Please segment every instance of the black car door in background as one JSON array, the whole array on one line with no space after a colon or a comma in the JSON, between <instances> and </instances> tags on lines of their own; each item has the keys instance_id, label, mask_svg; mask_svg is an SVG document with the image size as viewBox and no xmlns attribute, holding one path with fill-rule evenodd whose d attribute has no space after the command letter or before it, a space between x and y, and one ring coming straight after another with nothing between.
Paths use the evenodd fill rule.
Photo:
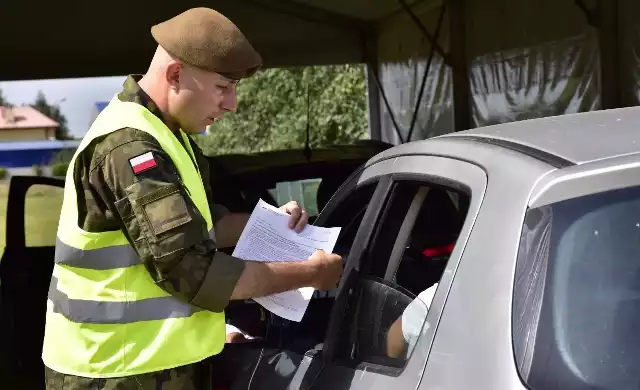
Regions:
<instances>
[{"instance_id":1,"label":"black car door in background","mask_svg":"<svg viewBox=\"0 0 640 390\"><path fill-rule=\"evenodd\" d=\"M0 382L8 388L23 389L44 389L44 366L41 359L45 320L47 295L54 263L55 240L62 197L64 181L56 178L31 176L16 176L11 178L7 200L7 209L5 225L6 242L0 263L0 360Z\"/></svg>"}]
</instances>

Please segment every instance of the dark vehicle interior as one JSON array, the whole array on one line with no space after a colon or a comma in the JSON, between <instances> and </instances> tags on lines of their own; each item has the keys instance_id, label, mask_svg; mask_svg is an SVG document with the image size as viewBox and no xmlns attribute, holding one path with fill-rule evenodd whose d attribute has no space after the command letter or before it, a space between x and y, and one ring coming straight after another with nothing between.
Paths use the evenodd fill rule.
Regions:
<instances>
[{"instance_id":1,"label":"dark vehicle interior","mask_svg":"<svg viewBox=\"0 0 640 390\"><path fill-rule=\"evenodd\" d=\"M469 197L464 193L437 186L425 186L417 183L401 182L391 190L387 204L380 212L379 220L367 247L359 260L360 264L358 272L348 276L343 288L353 290L353 294L338 297L336 301L341 318L331 319L341 326L332 326L326 342L336 346L326 351L327 357L337 363L334 367L325 371L325 376L320 380L323 386L338 386L351 374L343 368L377 371L381 370L396 375L400 373L409 356L389 357L387 350L387 333L394 322L400 318L407 307L419 294L440 281L463 225L469 208ZM418 193L426 189L426 194L422 199ZM343 377L334 381L333 377ZM393 217L400 215L404 218Z\"/></svg>"},{"instance_id":2,"label":"dark vehicle interior","mask_svg":"<svg viewBox=\"0 0 640 390\"><path fill-rule=\"evenodd\" d=\"M238 345L229 344L223 353L229 357L217 367L224 367L229 376L224 386L230 388L246 388L254 380L251 388L260 389L287 388L288 382L304 357L325 353L329 356L347 356L354 361L345 364L352 367L362 362L381 363L401 368L405 360L388 357L385 353L386 332L407 306L419 293L439 281L463 225L469 206L467 197L434 186L423 200L397 267L390 281L383 278L390 256L391 248L394 244L404 218L396 218L407 213L407 207L415 196L417 189L412 186L403 190L395 191L388 205L380 211L382 223L377 224L369 245L362 250L372 259L364 263L359 271L348 273L342 291L352 285L353 293L340 296L319 296L312 300L301 322L295 323L268 316L274 320L266 327L266 333L259 333L260 340ZM346 196L352 183L348 179L340 198L320 216L316 224L324 226L343 226L335 250L349 263L351 255L357 257L359 253L351 253L352 246L376 187L376 183L364 184ZM319 388L343 388L351 380L335 371L339 382L319 385ZM328 351L324 346L325 341L337 346L337 351ZM315 378L310 367L303 378ZM336 328L336 323L351 324ZM288 366L291 370L284 370L282 366Z\"/></svg>"},{"instance_id":3,"label":"dark vehicle interior","mask_svg":"<svg viewBox=\"0 0 640 390\"><path fill-rule=\"evenodd\" d=\"M53 265L55 246L28 246L25 231L25 206L27 193L32 186L64 187L64 180L57 178L30 176L16 176L11 178L6 219L6 245L0 261L0 346L0 383L11 384L10 388L39 389L44 388L44 374L41 356L47 297ZM321 178L325 183L318 187L319 211L347 176L356 170L371 157L390 146L385 143L341 148L334 148L327 151L314 150L311 159L301 158L302 153L296 150L269 154L210 157L210 162L214 192L213 198L233 211L251 212L259 197L269 202L275 202L268 192L277 182L315 178ZM322 322L327 322L331 298L319 299L318 309L310 308L303 322L298 325L296 332L287 333L287 324L283 324L262 340L276 347L294 344L293 340L301 345L292 348L302 351L310 345L323 338ZM228 316L253 334L266 335L267 325L278 319L267 319L254 301L230 305ZM296 336L308 332L306 339Z\"/></svg>"},{"instance_id":4,"label":"dark vehicle interior","mask_svg":"<svg viewBox=\"0 0 640 390\"><path fill-rule=\"evenodd\" d=\"M459 207L455 206L447 191L435 188L430 190L418 215L402 259L395 274L395 281L416 296L427 287L437 283L446 265L464 221L469 206L467 197L461 197Z\"/></svg>"},{"instance_id":5,"label":"dark vehicle interior","mask_svg":"<svg viewBox=\"0 0 640 390\"><path fill-rule=\"evenodd\" d=\"M351 145L339 145L313 150L310 156L305 156L302 150L296 150L265 152L248 155L233 155L217 156L209 160L213 188L215 189L212 195L215 202L225 205L231 212L251 212L260 198L274 206L279 206L270 191L279 183L297 181L307 179L321 179L316 195L318 213L322 210L330 198L349 175L360 167L372 156L387 149L393 145L377 141L363 140ZM312 215L312 223L317 215Z\"/></svg>"}]
</instances>

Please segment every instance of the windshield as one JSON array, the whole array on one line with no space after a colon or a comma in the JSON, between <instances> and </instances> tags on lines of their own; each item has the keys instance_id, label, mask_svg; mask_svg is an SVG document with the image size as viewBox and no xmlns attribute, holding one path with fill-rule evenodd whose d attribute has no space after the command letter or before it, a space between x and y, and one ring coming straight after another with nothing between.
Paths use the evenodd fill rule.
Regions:
<instances>
[{"instance_id":1,"label":"windshield","mask_svg":"<svg viewBox=\"0 0 640 390\"><path fill-rule=\"evenodd\" d=\"M515 355L522 378L532 389L605 389L638 388L640 378L640 187L633 187L572 199L528 211L522 235L516 270L516 281L514 288L513 333Z\"/></svg>"}]
</instances>

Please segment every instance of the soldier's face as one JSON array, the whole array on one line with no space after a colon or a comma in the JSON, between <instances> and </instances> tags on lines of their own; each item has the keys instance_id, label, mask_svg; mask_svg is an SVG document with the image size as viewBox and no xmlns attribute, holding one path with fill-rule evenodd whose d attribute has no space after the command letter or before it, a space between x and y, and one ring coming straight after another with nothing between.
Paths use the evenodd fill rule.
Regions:
<instances>
[{"instance_id":1,"label":"soldier's face","mask_svg":"<svg viewBox=\"0 0 640 390\"><path fill-rule=\"evenodd\" d=\"M221 119L228 112L235 112L237 107L236 88L236 82L216 73L207 72L186 66L182 66L175 82L171 85L168 98L169 113L178 123L184 132L200 133L215 121Z\"/></svg>"}]
</instances>

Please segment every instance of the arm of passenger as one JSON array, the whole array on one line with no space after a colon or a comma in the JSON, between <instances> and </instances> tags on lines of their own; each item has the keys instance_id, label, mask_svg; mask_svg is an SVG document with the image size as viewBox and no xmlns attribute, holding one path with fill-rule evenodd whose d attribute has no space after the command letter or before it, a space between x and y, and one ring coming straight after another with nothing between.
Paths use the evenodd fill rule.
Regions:
<instances>
[{"instance_id":1,"label":"arm of passenger","mask_svg":"<svg viewBox=\"0 0 640 390\"><path fill-rule=\"evenodd\" d=\"M387 356L395 358L399 358L405 353L406 347L406 342L402 330L402 316L401 316L392 324L387 333Z\"/></svg>"},{"instance_id":2,"label":"arm of passenger","mask_svg":"<svg viewBox=\"0 0 640 390\"><path fill-rule=\"evenodd\" d=\"M434 296L438 283L423 291L412 301L409 303L400 316L392 325L387 333L387 350L388 356L397 358L406 354L409 347L413 348L421 332Z\"/></svg>"}]
</instances>

